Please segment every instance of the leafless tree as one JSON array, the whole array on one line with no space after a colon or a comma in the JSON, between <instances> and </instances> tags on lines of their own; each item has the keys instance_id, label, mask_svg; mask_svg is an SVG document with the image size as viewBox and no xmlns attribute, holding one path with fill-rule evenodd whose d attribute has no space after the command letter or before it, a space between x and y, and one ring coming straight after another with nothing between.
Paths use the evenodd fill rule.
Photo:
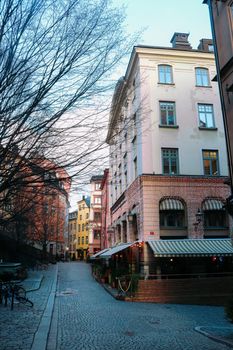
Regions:
<instances>
[{"instance_id":1,"label":"leafless tree","mask_svg":"<svg viewBox=\"0 0 233 350\"><path fill-rule=\"evenodd\" d=\"M34 187L35 183L43 180L43 172L54 170L54 166L66 169L74 177L83 173L97 157L96 151L102 158L105 146L102 134L108 112L108 92L114 82L110 78L117 64L131 48L135 38L127 38L124 31L124 9L114 8L109 0L2 0L0 4L0 207L4 204L12 202L12 198L23 188ZM35 166L42 171L38 176L32 176L32 172L23 170L29 166L30 170ZM51 160L51 169L43 169L44 158Z\"/></svg>"}]
</instances>

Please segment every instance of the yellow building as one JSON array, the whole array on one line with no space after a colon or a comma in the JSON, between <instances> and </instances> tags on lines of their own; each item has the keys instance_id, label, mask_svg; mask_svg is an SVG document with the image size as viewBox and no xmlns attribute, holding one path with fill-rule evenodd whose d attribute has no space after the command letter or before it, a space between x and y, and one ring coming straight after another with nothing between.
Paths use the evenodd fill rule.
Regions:
<instances>
[{"instance_id":1,"label":"yellow building","mask_svg":"<svg viewBox=\"0 0 233 350\"><path fill-rule=\"evenodd\" d=\"M78 216L77 225L78 225L77 229L76 250L76 258L79 260L86 260L88 254L89 248L89 226L90 204L90 197L86 197L84 195L82 200L78 201Z\"/></svg>"}]
</instances>

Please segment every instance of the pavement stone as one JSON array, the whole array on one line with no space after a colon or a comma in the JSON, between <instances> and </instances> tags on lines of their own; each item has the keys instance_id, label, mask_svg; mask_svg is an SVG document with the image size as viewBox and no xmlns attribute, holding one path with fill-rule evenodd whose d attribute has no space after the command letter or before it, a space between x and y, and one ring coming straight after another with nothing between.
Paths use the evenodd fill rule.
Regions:
<instances>
[{"instance_id":1,"label":"pavement stone","mask_svg":"<svg viewBox=\"0 0 233 350\"><path fill-rule=\"evenodd\" d=\"M58 281L53 320L54 327L52 327L53 342L49 334L47 350L93 350L97 349L106 350L124 350L139 349L174 350L223 350L229 348L229 344L218 342L196 331L196 327L201 327L206 330L210 327L215 327L215 333L218 327L231 328L230 323L226 320L223 307L186 305L123 302L115 299L99 284L92 278L90 265L80 262L72 262L59 265Z\"/></svg>"},{"instance_id":2,"label":"pavement stone","mask_svg":"<svg viewBox=\"0 0 233 350\"><path fill-rule=\"evenodd\" d=\"M117 294L115 290L99 284L92 278L90 265L80 262L52 264L47 271L30 271L28 278L23 284L31 291L26 294L34 303L34 308L29 308L21 304L15 305L12 312L9 307L0 306L0 350L105 350L141 350L153 349L160 350L226 350L233 346L233 326L225 317L223 307L145 303L125 302L116 300ZM56 279L57 275L58 268L58 284Z\"/></svg>"}]
</instances>

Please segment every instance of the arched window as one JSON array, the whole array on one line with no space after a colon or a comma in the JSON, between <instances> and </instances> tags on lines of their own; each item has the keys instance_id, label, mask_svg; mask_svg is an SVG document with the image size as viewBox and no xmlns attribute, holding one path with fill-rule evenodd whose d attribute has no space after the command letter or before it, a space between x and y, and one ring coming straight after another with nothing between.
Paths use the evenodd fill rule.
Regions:
<instances>
[{"instance_id":1,"label":"arched window","mask_svg":"<svg viewBox=\"0 0 233 350\"><path fill-rule=\"evenodd\" d=\"M197 67L199 68L195 68L196 82L196 84L197 86L208 87L210 86L209 72L207 68L203 68Z\"/></svg>"},{"instance_id":2,"label":"arched window","mask_svg":"<svg viewBox=\"0 0 233 350\"><path fill-rule=\"evenodd\" d=\"M158 67L159 83L166 84L173 84L172 67L173 66L167 65L159 65Z\"/></svg>"},{"instance_id":3,"label":"arched window","mask_svg":"<svg viewBox=\"0 0 233 350\"><path fill-rule=\"evenodd\" d=\"M206 198L202 204L202 210L204 214L204 230L222 229L226 229L228 225L227 224L227 217L225 208L223 207L223 203L220 199L216 198Z\"/></svg>"},{"instance_id":4,"label":"arched window","mask_svg":"<svg viewBox=\"0 0 233 350\"><path fill-rule=\"evenodd\" d=\"M180 199L176 198L168 198L164 197L166 198L161 199L159 206L160 222L160 228L163 229L170 229L172 228L177 229L181 229L185 228L185 210L183 202Z\"/></svg>"}]
</instances>

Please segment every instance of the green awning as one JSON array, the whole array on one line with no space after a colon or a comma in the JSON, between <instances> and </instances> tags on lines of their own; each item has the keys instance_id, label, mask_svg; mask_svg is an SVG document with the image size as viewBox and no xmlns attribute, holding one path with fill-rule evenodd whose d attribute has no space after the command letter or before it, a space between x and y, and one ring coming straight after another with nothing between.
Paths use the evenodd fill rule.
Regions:
<instances>
[{"instance_id":1,"label":"green awning","mask_svg":"<svg viewBox=\"0 0 233 350\"><path fill-rule=\"evenodd\" d=\"M224 203L223 205L222 201L216 199L208 198L210 199L206 199L203 204L202 208L204 211L215 210L221 210L225 209L223 207Z\"/></svg>"},{"instance_id":2,"label":"green awning","mask_svg":"<svg viewBox=\"0 0 233 350\"><path fill-rule=\"evenodd\" d=\"M106 248L104 249L100 251L99 251L90 257L90 259L94 259L99 258L101 254L106 252L110 249L108 248Z\"/></svg>"},{"instance_id":3,"label":"green awning","mask_svg":"<svg viewBox=\"0 0 233 350\"><path fill-rule=\"evenodd\" d=\"M152 250L155 257L197 257L220 256L233 256L233 247L230 239L184 239L180 240L152 240L147 242Z\"/></svg>"},{"instance_id":4,"label":"green awning","mask_svg":"<svg viewBox=\"0 0 233 350\"><path fill-rule=\"evenodd\" d=\"M110 258L115 254L116 254L126 249L135 244L135 242L131 243L121 243L117 245L116 246L109 249L107 250L109 251L103 252L100 256L99 254L99 258L109 259Z\"/></svg>"}]
</instances>

